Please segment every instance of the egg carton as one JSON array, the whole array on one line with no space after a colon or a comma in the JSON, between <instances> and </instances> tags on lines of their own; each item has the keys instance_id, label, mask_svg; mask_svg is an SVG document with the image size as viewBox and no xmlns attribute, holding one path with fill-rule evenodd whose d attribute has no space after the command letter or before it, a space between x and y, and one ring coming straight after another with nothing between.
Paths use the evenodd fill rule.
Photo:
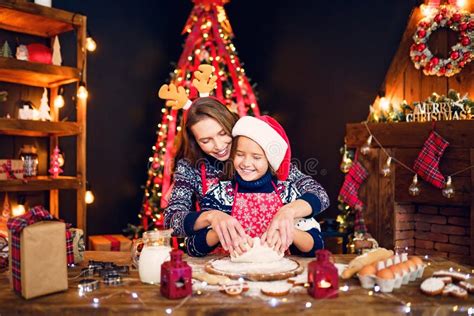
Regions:
<instances>
[{"instance_id":1,"label":"egg carton","mask_svg":"<svg viewBox=\"0 0 474 316\"><path fill-rule=\"evenodd\" d=\"M366 289L371 289L378 285L381 292L388 293L410 282L422 277L426 264L418 257L413 257L409 259L406 253L404 253L370 265L368 265L359 271L358 277L362 287Z\"/></svg>"}]
</instances>

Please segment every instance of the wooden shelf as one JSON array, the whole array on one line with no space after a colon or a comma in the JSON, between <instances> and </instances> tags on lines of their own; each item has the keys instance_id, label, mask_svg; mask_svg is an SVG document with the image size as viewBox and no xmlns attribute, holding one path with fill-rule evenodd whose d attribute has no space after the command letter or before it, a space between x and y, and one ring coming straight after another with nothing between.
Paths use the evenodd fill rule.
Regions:
<instances>
[{"instance_id":1,"label":"wooden shelf","mask_svg":"<svg viewBox=\"0 0 474 316\"><path fill-rule=\"evenodd\" d=\"M18 32L45 37L51 37L72 30L83 23L83 17L82 15L57 9L34 4L19 0L2 0L0 4L0 28L11 31Z\"/></svg>"},{"instance_id":2,"label":"wooden shelf","mask_svg":"<svg viewBox=\"0 0 474 316\"><path fill-rule=\"evenodd\" d=\"M27 85L31 86L46 87L51 88L70 83L79 81L80 77L80 71L76 68L31 62L19 60L12 58L0 57L0 81Z\"/></svg>"},{"instance_id":3,"label":"wooden shelf","mask_svg":"<svg viewBox=\"0 0 474 316\"><path fill-rule=\"evenodd\" d=\"M82 129L78 123L74 122L61 122L39 121L26 120L10 119L0 118L0 134L16 136L42 137L49 136L73 136L81 133Z\"/></svg>"},{"instance_id":4,"label":"wooden shelf","mask_svg":"<svg viewBox=\"0 0 474 316\"><path fill-rule=\"evenodd\" d=\"M5 192L33 191L42 191L62 189L78 189L82 185L82 181L79 178L62 176L57 178L52 178L48 176L38 176L38 177L21 180L0 180L0 191Z\"/></svg>"}]
</instances>

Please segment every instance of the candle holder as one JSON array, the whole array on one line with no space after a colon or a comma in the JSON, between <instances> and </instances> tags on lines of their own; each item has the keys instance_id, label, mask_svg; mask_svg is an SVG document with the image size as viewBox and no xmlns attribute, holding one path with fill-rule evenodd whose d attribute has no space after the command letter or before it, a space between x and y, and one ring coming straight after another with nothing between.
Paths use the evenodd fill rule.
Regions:
<instances>
[{"instance_id":1,"label":"candle holder","mask_svg":"<svg viewBox=\"0 0 474 316\"><path fill-rule=\"evenodd\" d=\"M317 250L316 255L317 259L308 264L308 282L309 284L308 293L316 299L327 298L336 298L338 295L338 291L339 287L338 282L339 281L337 269L334 264L330 260L331 253L327 250Z\"/></svg>"},{"instance_id":2,"label":"candle holder","mask_svg":"<svg viewBox=\"0 0 474 316\"><path fill-rule=\"evenodd\" d=\"M160 289L163 296L172 299L177 299L185 297L192 294L192 269L186 262L182 260L183 250L175 249L170 252L171 257L170 261L164 262L161 266L161 285Z\"/></svg>"}]
</instances>

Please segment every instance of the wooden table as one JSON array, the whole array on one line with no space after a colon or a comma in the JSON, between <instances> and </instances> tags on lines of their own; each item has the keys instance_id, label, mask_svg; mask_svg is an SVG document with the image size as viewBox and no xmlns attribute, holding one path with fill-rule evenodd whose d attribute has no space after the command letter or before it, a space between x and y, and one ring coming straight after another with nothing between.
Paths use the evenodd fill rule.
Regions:
<instances>
[{"instance_id":1,"label":"wooden table","mask_svg":"<svg viewBox=\"0 0 474 316\"><path fill-rule=\"evenodd\" d=\"M251 297L246 294L236 297L231 297L215 291L205 291L200 295L195 294L185 300L168 300L159 295L159 286L141 284L137 271L132 271L130 277L126 279L123 286L108 287L102 285L99 290L81 297L77 289L78 279L69 281L69 291L29 300L24 300L13 293L8 284L8 272L0 273L0 315L23 314L39 315L44 314L74 315L78 314L101 315L124 314L155 315L167 315L166 309L170 308L172 315L247 315L261 315L270 314L287 315L291 314L308 315L322 314L327 315L382 315L405 314L406 304L411 303L410 307L411 315L467 315L469 307L474 310L474 295L465 300L439 296L435 297L424 296L419 290L420 279L408 284L390 294L376 293L369 295L369 290L362 289L357 279L352 279L347 282L341 281L340 287L347 284L350 289L346 292L340 291L337 299L315 300L303 291L276 299L262 296ZM113 261L119 264L130 264L129 253L109 252L86 252L86 259ZM441 259L431 258L428 266L425 270L425 278L435 270L451 268L460 269L464 272L470 272L472 268ZM353 257L349 255L335 255L335 261L341 263L347 263ZM210 258L185 258L193 264L202 264ZM69 272L70 277L78 275L81 267L75 267ZM299 259L305 266L311 259ZM95 297L101 300L94 306L93 301ZM139 298L133 298L132 293L137 293Z\"/></svg>"}]
</instances>

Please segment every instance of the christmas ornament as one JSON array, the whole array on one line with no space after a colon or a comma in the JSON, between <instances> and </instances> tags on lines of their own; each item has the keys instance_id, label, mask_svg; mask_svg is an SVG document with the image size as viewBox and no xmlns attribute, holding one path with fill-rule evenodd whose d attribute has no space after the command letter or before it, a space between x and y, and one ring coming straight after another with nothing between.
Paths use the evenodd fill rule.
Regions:
<instances>
[{"instance_id":1,"label":"christmas ornament","mask_svg":"<svg viewBox=\"0 0 474 316\"><path fill-rule=\"evenodd\" d=\"M161 284L160 291L163 296L172 299L177 299L192 295L192 269L186 262L182 260L183 250L175 249L170 252L171 260L164 262L161 266Z\"/></svg>"},{"instance_id":2,"label":"christmas ornament","mask_svg":"<svg viewBox=\"0 0 474 316\"><path fill-rule=\"evenodd\" d=\"M411 185L410 185L408 190L410 195L413 196L418 196L420 193L420 189L418 183L418 176L416 173L413 177L413 179Z\"/></svg>"},{"instance_id":3,"label":"christmas ornament","mask_svg":"<svg viewBox=\"0 0 474 316\"><path fill-rule=\"evenodd\" d=\"M0 56L3 57L9 58L13 57L13 55L10 47L7 41L5 41L1 49L1 51Z\"/></svg>"},{"instance_id":4,"label":"christmas ornament","mask_svg":"<svg viewBox=\"0 0 474 316\"><path fill-rule=\"evenodd\" d=\"M367 140L367 141L360 149L361 154L366 155L370 152L370 148L372 140L372 135L370 135Z\"/></svg>"},{"instance_id":5,"label":"christmas ornament","mask_svg":"<svg viewBox=\"0 0 474 316\"><path fill-rule=\"evenodd\" d=\"M39 113L39 120L46 121L51 121L50 109L49 104L48 96L48 92L46 88L44 88L44 91L40 102Z\"/></svg>"},{"instance_id":6,"label":"christmas ornament","mask_svg":"<svg viewBox=\"0 0 474 316\"><path fill-rule=\"evenodd\" d=\"M52 63L53 65L57 65L58 66L62 65L61 47L60 45L58 36L55 36L53 44Z\"/></svg>"},{"instance_id":7,"label":"christmas ornament","mask_svg":"<svg viewBox=\"0 0 474 316\"><path fill-rule=\"evenodd\" d=\"M327 250L316 250L316 260L312 261L308 264L308 282L309 284L308 293L312 296L317 299L336 298L338 295L339 283L338 271L335 265L330 261L331 253Z\"/></svg>"},{"instance_id":8,"label":"christmas ornament","mask_svg":"<svg viewBox=\"0 0 474 316\"><path fill-rule=\"evenodd\" d=\"M447 179L446 183L443 189L442 190L442 195L446 198L450 199L450 198L454 197L455 192L454 187L452 184L452 180L451 176L448 176Z\"/></svg>"},{"instance_id":9,"label":"christmas ornament","mask_svg":"<svg viewBox=\"0 0 474 316\"><path fill-rule=\"evenodd\" d=\"M59 166L59 155L60 151L58 147L59 146L56 146L53 151L53 153L51 156L51 160L49 172L53 178L57 178L63 171Z\"/></svg>"},{"instance_id":10,"label":"christmas ornament","mask_svg":"<svg viewBox=\"0 0 474 316\"><path fill-rule=\"evenodd\" d=\"M415 161L413 168L417 174L421 176L424 180L430 183L436 187L441 189L444 185L445 181L444 177L439 170L439 163L442 155L445 150L449 144L447 141L434 131L432 131L428 138L425 142L421 151Z\"/></svg>"},{"instance_id":11,"label":"christmas ornament","mask_svg":"<svg viewBox=\"0 0 474 316\"><path fill-rule=\"evenodd\" d=\"M385 177L388 177L391 173L391 163L392 157L388 157L386 162L382 168L381 170L381 174Z\"/></svg>"},{"instance_id":12,"label":"christmas ornament","mask_svg":"<svg viewBox=\"0 0 474 316\"><path fill-rule=\"evenodd\" d=\"M368 175L367 171L362 165L359 161L355 161L346 175L344 182L339 193L340 200L346 203L353 208L359 207L363 207L363 203L358 196L358 192L360 185L364 182Z\"/></svg>"},{"instance_id":13,"label":"christmas ornament","mask_svg":"<svg viewBox=\"0 0 474 316\"><path fill-rule=\"evenodd\" d=\"M349 156L349 152L346 145L344 145L344 147L342 149L342 153L343 157L340 166L340 170L344 173L348 173L353 163Z\"/></svg>"},{"instance_id":14,"label":"christmas ornament","mask_svg":"<svg viewBox=\"0 0 474 316\"><path fill-rule=\"evenodd\" d=\"M470 23L474 23L474 19L473 15L466 11L462 10L453 5L442 5L438 8L432 8L432 12L420 21L413 37L414 43L410 49L410 56L414 64L416 69L422 69L425 75L432 75L449 77L459 73L466 64L471 62L474 51L474 46L472 42L474 38L474 28L469 28ZM427 44L432 33L444 27L460 34L458 41L451 49L449 54L449 58L441 58L433 55Z\"/></svg>"}]
</instances>

